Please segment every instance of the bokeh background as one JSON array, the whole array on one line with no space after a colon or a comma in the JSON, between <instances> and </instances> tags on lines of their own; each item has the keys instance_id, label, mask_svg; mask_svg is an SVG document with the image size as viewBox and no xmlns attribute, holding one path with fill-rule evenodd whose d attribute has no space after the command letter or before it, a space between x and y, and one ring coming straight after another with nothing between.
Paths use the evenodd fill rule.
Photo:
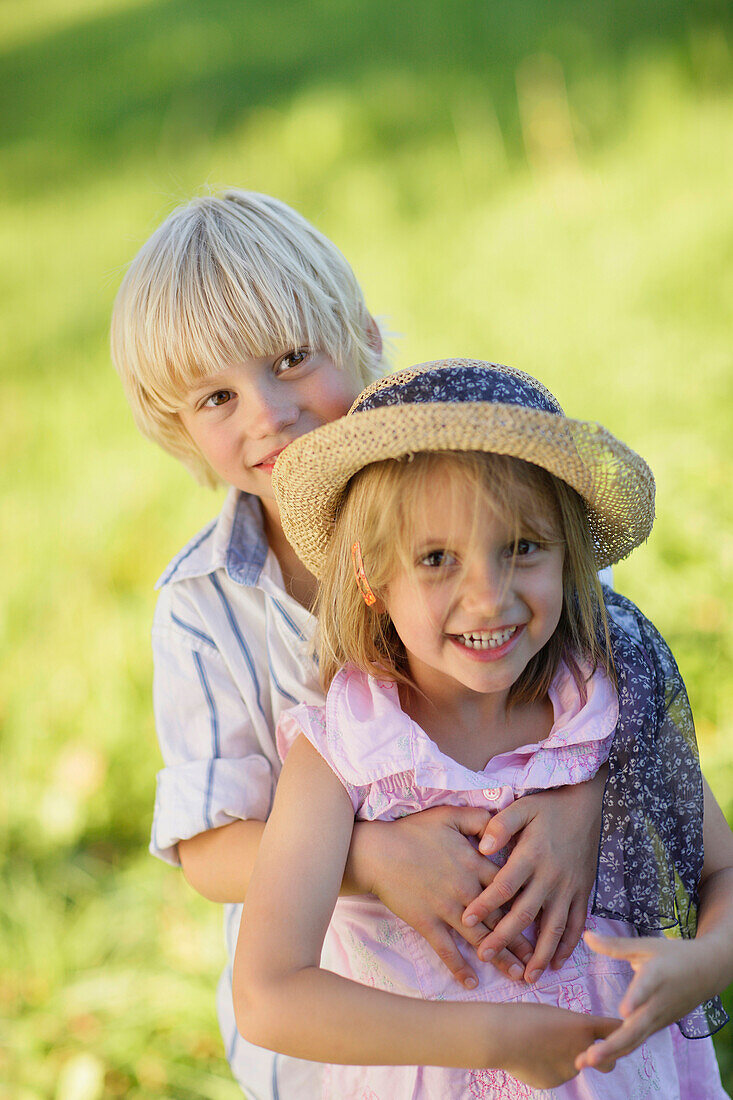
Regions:
<instances>
[{"instance_id":1,"label":"bokeh background","mask_svg":"<svg viewBox=\"0 0 733 1100\"><path fill-rule=\"evenodd\" d=\"M0 33L0 478L2 484L0 709L3 781L0 785L0 1096L20 1100L95 1100L105 1097L235 1100L214 1017L214 984L224 956L218 911L189 890L180 875L146 855L158 755L151 713L149 631L156 579L172 555L218 508L218 499L136 434L107 352L108 317L126 263L172 207L195 192L232 183L273 193L292 203L338 243L363 282L371 308L395 332L395 366L449 354L491 358L535 372L558 394L569 414L600 420L647 456L658 477L658 522L648 545L617 569L617 584L657 622L678 656L695 708L704 767L729 817L733 819L732 520L733 131L731 5L717 0L422 0L421 5L359 0L3 0ZM733 1088L732 1024L716 1040L728 1088Z\"/></svg>"}]
</instances>

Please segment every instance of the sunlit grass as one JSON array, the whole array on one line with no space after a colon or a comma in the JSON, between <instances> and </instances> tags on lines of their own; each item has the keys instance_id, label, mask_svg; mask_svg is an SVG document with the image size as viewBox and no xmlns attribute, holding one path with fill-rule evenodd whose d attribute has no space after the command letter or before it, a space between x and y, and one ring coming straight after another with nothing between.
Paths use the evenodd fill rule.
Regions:
<instances>
[{"instance_id":1,"label":"sunlit grass","mask_svg":"<svg viewBox=\"0 0 733 1100\"><path fill-rule=\"evenodd\" d=\"M81 71L76 115L55 134L51 106L30 118L27 134L0 139L0 481L4 499L0 690L5 791L0 797L0 850L3 854L0 957L0 1077L13 1099L94 1100L101 1096L234 1098L214 1019L214 987L223 956L218 912L145 854L158 758L150 704L149 627L156 579L173 553L217 509L218 501L136 434L107 356L106 331L111 303L125 264L172 205L200 188L233 182L278 194L301 209L340 245L362 279L371 308L397 332L395 365L453 354L493 358L535 372L555 390L569 414L601 420L649 459L658 478L658 520L650 543L617 569L617 582L659 625L677 653L697 715L703 761L719 799L733 814L732 525L731 368L729 309L733 288L733 110L725 92L731 66L724 35L691 19L689 30L602 51L604 6L587 4L587 26L571 4L555 29L533 5L532 47L522 51L508 7L503 65L487 75L476 61L458 72L427 57L434 27L410 63L352 51L350 69L323 44L323 68L286 68L278 93L267 96L260 82L279 64L246 45L237 71L226 20L239 21L236 6L218 3L218 27L189 75L226 72L225 94L176 84L180 54L154 72L129 70L125 97L111 68L108 95L120 97L120 113L88 124ZM126 33L130 56L156 62L177 5L70 1L67 5L11 4L0 47L43 91L44 63L63 84L58 35L93 32L105 44ZM194 44L214 12L180 3L176 42ZM717 1043L733 1088L733 1039L726 1029ZM311 49L326 12L314 6ZM265 41L274 24L253 8ZM466 24L481 17L477 6L466 5ZM285 4L272 17L287 22Z\"/></svg>"}]
</instances>

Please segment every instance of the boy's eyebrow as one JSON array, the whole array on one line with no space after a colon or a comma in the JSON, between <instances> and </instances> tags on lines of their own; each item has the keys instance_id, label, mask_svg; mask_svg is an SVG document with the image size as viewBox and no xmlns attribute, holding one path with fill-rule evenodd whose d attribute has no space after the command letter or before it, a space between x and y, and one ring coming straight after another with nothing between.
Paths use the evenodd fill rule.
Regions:
<instances>
[{"instance_id":1,"label":"boy's eyebrow","mask_svg":"<svg viewBox=\"0 0 733 1100\"><path fill-rule=\"evenodd\" d=\"M188 387L187 392L190 395L195 395L217 387L221 383L226 380L226 371L221 373L208 375L195 381Z\"/></svg>"}]
</instances>

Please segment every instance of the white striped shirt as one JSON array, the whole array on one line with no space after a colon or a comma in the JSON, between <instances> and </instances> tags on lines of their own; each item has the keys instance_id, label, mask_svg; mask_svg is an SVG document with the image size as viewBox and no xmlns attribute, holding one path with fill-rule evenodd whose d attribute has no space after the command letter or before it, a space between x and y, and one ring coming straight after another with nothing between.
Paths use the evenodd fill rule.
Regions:
<instances>
[{"instance_id":1,"label":"white striped shirt","mask_svg":"<svg viewBox=\"0 0 733 1100\"><path fill-rule=\"evenodd\" d=\"M314 626L313 616L284 591L278 562L267 546L258 499L231 488L218 518L202 530L174 559L157 584L160 591L153 627L155 721L165 766L158 776L150 852L171 864L178 865L177 842L239 819L267 819L280 766L273 733L281 711L299 702L320 704L323 700L309 646ZM248 1044L237 1033L233 1015L231 971L242 906L226 904L224 916L229 963L220 980L216 1003L228 1061L250 1100L303 1100L320 1095L319 1068L313 1063L297 1062Z\"/></svg>"}]
</instances>

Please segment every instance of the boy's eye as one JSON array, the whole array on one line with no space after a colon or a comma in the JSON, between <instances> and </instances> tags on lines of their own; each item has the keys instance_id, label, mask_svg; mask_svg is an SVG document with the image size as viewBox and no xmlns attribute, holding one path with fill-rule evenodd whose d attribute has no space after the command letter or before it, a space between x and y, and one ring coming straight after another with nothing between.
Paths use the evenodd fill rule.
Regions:
<instances>
[{"instance_id":1,"label":"boy's eye","mask_svg":"<svg viewBox=\"0 0 733 1100\"><path fill-rule=\"evenodd\" d=\"M431 568L438 568L448 566L455 563L455 558L450 552L444 549L435 549L426 554L419 560L419 564Z\"/></svg>"},{"instance_id":2,"label":"boy's eye","mask_svg":"<svg viewBox=\"0 0 733 1100\"><path fill-rule=\"evenodd\" d=\"M208 407L218 407L227 403L233 397L231 391L224 390L214 391L205 401L203 406Z\"/></svg>"},{"instance_id":3,"label":"boy's eye","mask_svg":"<svg viewBox=\"0 0 733 1100\"><path fill-rule=\"evenodd\" d=\"M300 365L309 356L309 350L306 346L289 352L284 355L275 363L274 370L276 375L280 375Z\"/></svg>"}]
</instances>

